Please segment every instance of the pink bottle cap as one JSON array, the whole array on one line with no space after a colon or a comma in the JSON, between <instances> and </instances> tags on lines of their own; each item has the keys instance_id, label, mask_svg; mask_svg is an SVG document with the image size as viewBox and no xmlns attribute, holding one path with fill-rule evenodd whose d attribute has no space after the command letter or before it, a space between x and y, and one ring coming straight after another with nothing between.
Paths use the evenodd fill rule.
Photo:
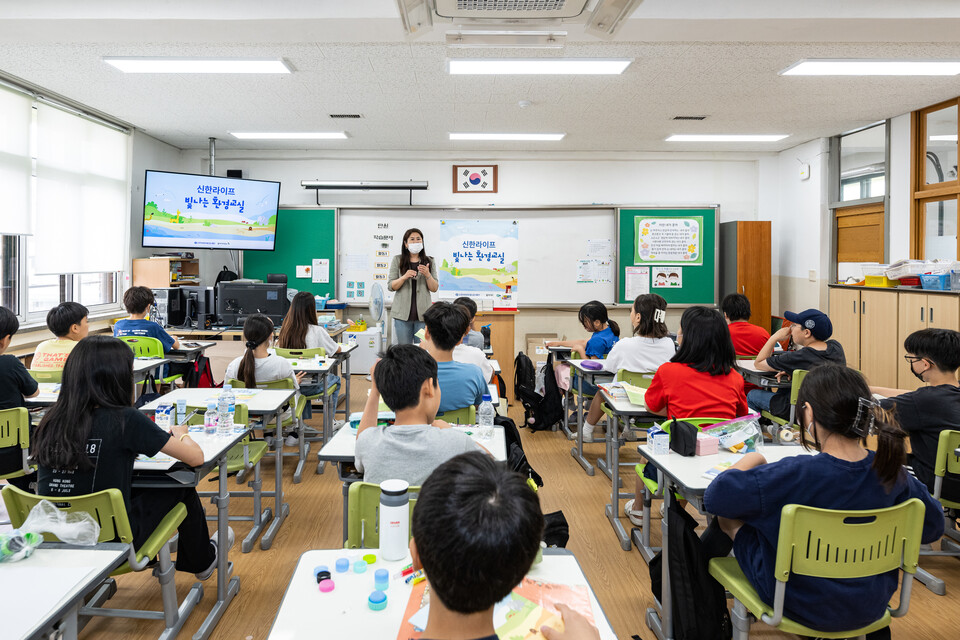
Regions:
<instances>
[{"instance_id":1,"label":"pink bottle cap","mask_svg":"<svg viewBox=\"0 0 960 640\"><path fill-rule=\"evenodd\" d=\"M331 579L327 579L319 582L319 590L324 593L327 593L333 591L335 587L334 581Z\"/></svg>"}]
</instances>

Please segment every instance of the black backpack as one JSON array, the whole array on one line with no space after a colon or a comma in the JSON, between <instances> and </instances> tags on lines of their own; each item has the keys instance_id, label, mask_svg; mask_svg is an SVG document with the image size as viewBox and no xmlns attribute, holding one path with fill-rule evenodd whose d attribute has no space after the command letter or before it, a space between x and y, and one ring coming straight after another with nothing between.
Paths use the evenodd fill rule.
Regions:
<instances>
[{"instance_id":1,"label":"black backpack","mask_svg":"<svg viewBox=\"0 0 960 640\"><path fill-rule=\"evenodd\" d=\"M509 468L533 480L538 487L544 487L542 477L532 468L523 449L520 433L515 423L512 419L495 414L494 421L495 425L503 427L508 457L507 462Z\"/></svg>"},{"instance_id":2,"label":"black backpack","mask_svg":"<svg viewBox=\"0 0 960 640\"><path fill-rule=\"evenodd\" d=\"M560 394L553 371L553 354L549 354L545 367L545 391L543 395L536 392L535 385L536 374L532 362L526 354L520 352L515 361L515 395L524 407L524 426L534 431L551 429L557 423L564 418L564 414Z\"/></svg>"},{"instance_id":3,"label":"black backpack","mask_svg":"<svg viewBox=\"0 0 960 640\"><path fill-rule=\"evenodd\" d=\"M221 282L230 281L234 281L240 278L234 271L229 270L227 266L223 266L222 270L218 274L215 283L215 285Z\"/></svg>"}]
</instances>

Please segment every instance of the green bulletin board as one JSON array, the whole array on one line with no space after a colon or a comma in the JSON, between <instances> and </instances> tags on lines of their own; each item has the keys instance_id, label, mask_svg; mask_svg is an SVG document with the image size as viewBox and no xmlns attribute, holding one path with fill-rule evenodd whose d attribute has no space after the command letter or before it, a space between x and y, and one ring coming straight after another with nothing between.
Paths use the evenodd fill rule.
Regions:
<instances>
[{"instance_id":1,"label":"green bulletin board","mask_svg":"<svg viewBox=\"0 0 960 640\"><path fill-rule=\"evenodd\" d=\"M627 267L649 267L649 292L661 295L670 305L718 304L718 262L717 235L719 211L716 207L698 208L651 208L618 210L618 302L626 304L634 300L627 298ZM660 273L677 274L667 279L679 280L680 286L653 287Z\"/></svg>"},{"instance_id":2,"label":"green bulletin board","mask_svg":"<svg viewBox=\"0 0 960 640\"><path fill-rule=\"evenodd\" d=\"M315 295L329 294L331 298L335 297L335 289L338 276L336 264L336 213L334 209L299 208L295 209L279 209L275 250L271 252L265 251L243 251L243 277L266 280L267 273L285 273L288 277L288 287L303 291L308 291ZM311 278L296 278L296 265L311 265L314 258L329 260L329 283L313 283Z\"/></svg>"}]
</instances>

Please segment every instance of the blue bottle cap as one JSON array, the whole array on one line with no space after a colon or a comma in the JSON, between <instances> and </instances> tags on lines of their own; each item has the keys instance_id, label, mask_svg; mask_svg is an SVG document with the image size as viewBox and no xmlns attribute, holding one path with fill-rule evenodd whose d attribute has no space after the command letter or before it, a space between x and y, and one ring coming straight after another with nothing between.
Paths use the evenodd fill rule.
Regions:
<instances>
[{"instance_id":1,"label":"blue bottle cap","mask_svg":"<svg viewBox=\"0 0 960 640\"><path fill-rule=\"evenodd\" d=\"M361 559L356 561L353 566L355 573L364 573L367 569L367 562Z\"/></svg>"},{"instance_id":2,"label":"blue bottle cap","mask_svg":"<svg viewBox=\"0 0 960 640\"><path fill-rule=\"evenodd\" d=\"M385 609L387 605L387 596L383 591L377 590L372 592L368 598L368 605L371 610L378 611Z\"/></svg>"},{"instance_id":3,"label":"blue bottle cap","mask_svg":"<svg viewBox=\"0 0 960 640\"><path fill-rule=\"evenodd\" d=\"M350 562L348 558L342 557L337 559L335 567L337 573L344 573L349 571L350 566Z\"/></svg>"},{"instance_id":4,"label":"blue bottle cap","mask_svg":"<svg viewBox=\"0 0 960 640\"><path fill-rule=\"evenodd\" d=\"M375 581L374 579L375 588L379 591L386 591L389 586L389 572L384 569L380 569L375 572Z\"/></svg>"},{"instance_id":5,"label":"blue bottle cap","mask_svg":"<svg viewBox=\"0 0 960 640\"><path fill-rule=\"evenodd\" d=\"M483 394L482 397L482 401L491 402L492 402L492 396L489 394Z\"/></svg>"}]
</instances>

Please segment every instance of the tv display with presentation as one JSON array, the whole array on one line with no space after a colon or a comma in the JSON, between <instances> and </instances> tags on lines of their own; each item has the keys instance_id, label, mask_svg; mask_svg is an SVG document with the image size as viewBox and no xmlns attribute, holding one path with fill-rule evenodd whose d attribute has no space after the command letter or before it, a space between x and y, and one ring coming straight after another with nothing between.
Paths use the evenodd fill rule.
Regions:
<instances>
[{"instance_id":1,"label":"tv display with presentation","mask_svg":"<svg viewBox=\"0 0 960 640\"><path fill-rule=\"evenodd\" d=\"M237 250L274 250L280 187L280 182L242 179L147 170L144 191L144 212L142 246L154 248L216 249Z\"/></svg>"}]
</instances>

